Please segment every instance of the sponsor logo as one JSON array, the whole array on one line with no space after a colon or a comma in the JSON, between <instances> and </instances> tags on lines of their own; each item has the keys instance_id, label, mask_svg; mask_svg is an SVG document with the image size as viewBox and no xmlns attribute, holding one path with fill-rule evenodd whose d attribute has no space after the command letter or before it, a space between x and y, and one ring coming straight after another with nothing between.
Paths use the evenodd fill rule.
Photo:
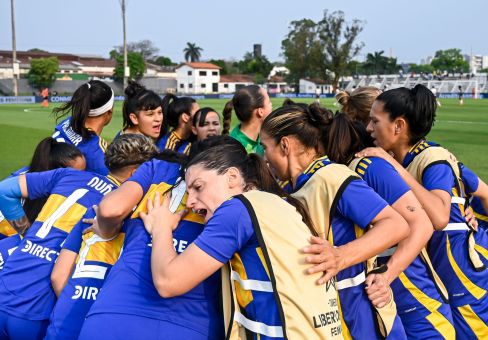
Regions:
<instances>
[{"instance_id":1,"label":"sponsor logo","mask_svg":"<svg viewBox=\"0 0 488 340\"><path fill-rule=\"evenodd\" d=\"M99 289L97 287L85 286L76 285L75 288L75 294L70 298L74 300L78 299L91 300L96 300L97 294L99 293Z\"/></svg>"},{"instance_id":2,"label":"sponsor logo","mask_svg":"<svg viewBox=\"0 0 488 340\"><path fill-rule=\"evenodd\" d=\"M30 240L26 240L26 244L25 244L24 248L21 249L21 251L43 259L45 259L50 262L55 262L55 261L59 255L59 252L32 242Z\"/></svg>"}]
</instances>

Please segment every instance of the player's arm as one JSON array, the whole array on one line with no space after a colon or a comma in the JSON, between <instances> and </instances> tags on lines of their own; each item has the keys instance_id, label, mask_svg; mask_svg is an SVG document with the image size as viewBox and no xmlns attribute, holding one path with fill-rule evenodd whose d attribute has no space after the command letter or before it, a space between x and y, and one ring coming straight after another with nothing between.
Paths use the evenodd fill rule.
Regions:
<instances>
[{"instance_id":1,"label":"player's arm","mask_svg":"<svg viewBox=\"0 0 488 340\"><path fill-rule=\"evenodd\" d=\"M22 207L21 199L28 197L27 187L25 175L19 175L21 176L8 178L0 182L0 210L10 224L19 234L23 234L30 226L30 223Z\"/></svg>"},{"instance_id":2,"label":"player's arm","mask_svg":"<svg viewBox=\"0 0 488 340\"><path fill-rule=\"evenodd\" d=\"M63 289L66 285L73 271L77 257L77 253L67 249L62 249L56 261L56 263L51 274L51 282L54 292L58 298Z\"/></svg>"},{"instance_id":3,"label":"player's arm","mask_svg":"<svg viewBox=\"0 0 488 340\"><path fill-rule=\"evenodd\" d=\"M123 183L120 187L106 195L99 204L97 215L98 226L101 237L107 239L113 237L119 232L123 221L142 198L143 196L143 189L139 184L133 181L128 181Z\"/></svg>"}]
</instances>

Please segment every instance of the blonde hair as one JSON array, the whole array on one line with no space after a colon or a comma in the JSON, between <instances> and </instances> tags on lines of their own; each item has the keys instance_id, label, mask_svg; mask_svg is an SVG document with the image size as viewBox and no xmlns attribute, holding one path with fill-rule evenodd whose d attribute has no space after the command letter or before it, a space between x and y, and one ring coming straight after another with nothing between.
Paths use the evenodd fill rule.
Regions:
<instances>
[{"instance_id":1,"label":"blonde hair","mask_svg":"<svg viewBox=\"0 0 488 340\"><path fill-rule=\"evenodd\" d=\"M105 153L105 163L110 171L116 171L130 165L139 165L149 160L158 153L158 149L151 139L141 134L122 134L113 141L108 147Z\"/></svg>"},{"instance_id":2,"label":"blonde hair","mask_svg":"<svg viewBox=\"0 0 488 340\"><path fill-rule=\"evenodd\" d=\"M346 91L341 91L335 96L337 101L341 106L342 111L355 121L359 121L366 125L369 123L369 114L374 101L382 92L381 90L375 87L371 86L367 86L363 87L359 87L350 93Z\"/></svg>"}]
</instances>

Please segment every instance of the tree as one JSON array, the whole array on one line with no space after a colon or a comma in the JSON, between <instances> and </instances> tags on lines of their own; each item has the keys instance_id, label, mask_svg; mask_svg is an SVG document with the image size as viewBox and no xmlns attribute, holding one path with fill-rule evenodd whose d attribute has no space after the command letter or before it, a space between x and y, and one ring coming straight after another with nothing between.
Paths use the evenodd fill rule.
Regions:
<instances>
[{"instance_id":1,"label":"tree","mask_svg":"<svg viewBox=\"0 0 488 340\"><path fill-rule=\"evenodd\" d=\"M291 23L290 31L286 39L282 41L282 48L285 59L285 64L290 70L290 76L296 83L301 77L314 76L318 76L325 80L331 78L332 86L336 88L340 78L346 74L349 62L356 56L364 45L363 43L356 43L357 38L363 27L362 21L355 19L350 23L346 22L344 14L341 10L330 14L325 9L323 18L317 23L309 19L303 19L299 21L295 21Z\"/></svg>"},{"instance_id":2,"label":"tree","mask_svg":"<svg viewBox=\"0 0 488 340\"><path fill-rule=\"evenodd\" d=\"M59 67L59 63L57 57L50 57L48 58L44 58L32 59L28 76L29 83L34 87L40 90L45 87L50 87L55 80L55 75L58 71Z\"/></svg>"},{"instance_id":3,"label":"tree","mask_svg":"<svg viewBox=\"0 0 488 340\"><path fill-rule=\"evenodd\" d=\"M269 61L266 56L263 55L255 57L252 53L248 52L244 55L244 59L236 63L236 65L240 72L244 74L250 74L259 75L263 78L267 78L269 74L273 67L273 65Z\"/></svg>"},{"instance_id":4,"label":"tree","mask_svg":"<svg viewBox=\"0 0 488 340\"><path fill-rule=\"evenodd\" d=\"M163 66L171 66L175 65L169 57L162 56L160 56L155 59L155 60L152 61L158 65Z\"/></svg>"},{"instance_id":5,"label":"tree","mask_svg":"<svg viewBox=\"0 0 488 340\"><path fill-rule=\"evenodd\" d=\"M155 47L152 41L145 39L147 40L143 40L136 42L129 42L127 45L127 52L135 52L140 53L144 60L150 60L154 59L159 51L158 47ZM110 57L114 59L118 55L123 55L123 46L115 46L115 50L110 51Z\"/></svg>"},{"instance_id":6,"label":"tree","mask_svg":"<svg viewBox=\"0 0 488 340\"><path fill-rule=\"evenodd\" d=\"M211 63L220 67L221 67L220 74L220 75L224 75L229 74L229 71L228 64L225 60L219 59L212 59L208 62Z\"/></svg>"},{"instance_id":7,"label":"tree","mask_svg":"<svg viewBox=\"0 0 488 340\"><path fill-rule=\"evenodd\" d=\"M49 52L38 48L33 48L28 50L27 51L27 52L31 52L42 53L47 53Z\"/></svg>"},{"instance_id":8,"label":"tree","mask_svg":"<svg viewBox=\"0 0 488 340\"><path fill-rule=\"evenodd\" d=\"M378 51L373 53L368 53L366 56L366 60L363 66L365 71L369 74L392 74L398 72L401 66L397 64L397 58L387 57L383 55L384 51Z\"/></svg>"},{"instance_id":9,"label":"tree","mask_svg":"<svg viewBox=\"0 0 488 340\"><path fill-rule=\"evenodd\" d=\"M442 50L436 51L435 55L431 62L431 66L433 66L435 70L440 71L446 71L450 73L461 72L469 72L469 65L462 55L460 49L451 48L453 49Z\"/></svg>"},{"instance_id":10,"label":"tree","mask_svg":"<svg viewBox=\"0 0 488 340\"><path fill-rule=\"evenodd\" d=\"M204 50L200 47L196 46L196 44L194 43L187 42L187 47L183 50L184 54L184 57L186 61L197 62L200 60L201 54L201 52Z\"/></svg>"},{"instance_id":11,"label":"tree","mask_svg":"<svg viewBox=\"0 0 488 340\"><path fill-rule=\"evenodd\" d=\"M290 71L287 79L294 83L298 83L300 78L310 78L316 76L316 66L320 61L316 59L321 59L321 53L318 40L317 25L313 20L307 19L303 19L298 21L292 21L289 28L290 30L287 36L282 42L283 55L285 59L285 65Z\"/></svg>"},{"instance_id":12,"label":"tree","mask_svg":"<svg viewBox=\"0 0 488 340\"><path fill-rule=\"evenodd\" d=\"M144 74L145 70L145 62L143 57L140 53L136 52L128 52L128 64L130 71L129 79L136 80L141 79ZM114 70L114 80L122 81L124 76L123 63L123 56L119 54L115 57L116 61L116 67Z\"/></svg>"}]
</instances>

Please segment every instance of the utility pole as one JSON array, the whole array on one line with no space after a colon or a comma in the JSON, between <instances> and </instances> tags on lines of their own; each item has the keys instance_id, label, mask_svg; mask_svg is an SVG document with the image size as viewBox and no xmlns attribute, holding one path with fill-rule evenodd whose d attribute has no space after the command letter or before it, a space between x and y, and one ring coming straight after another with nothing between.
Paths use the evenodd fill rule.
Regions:
<instances>
[{"instance_id":1,"label":"utility pole","mask_svg":"<svg viewBox=\"0 0 488 340\"><path fill-rule=\"evenodd\" d=\"M127 56L127 50L126 29L126 20L125 11L126 9L125 0L120 0L121 7L122 11L123 29L123 49L124 65L123 90L124 88L124 91L128 84L129 71L128 67Z\"/></svg>"},{"instance_id":2,"label":"utility pole","mask_svg":"<svg viewBox=\"0 0 488 340\"><path fill-rule=\"evenodd\" d=\"M15 25L14 4L14 0L11 0L11 13L12 35L12 62L13 82L13 86L14 96L18 96L18 88L17 75L19 72L19 66L17 62L16 49L16 42Z\"/></svg>"}]
</instances>

